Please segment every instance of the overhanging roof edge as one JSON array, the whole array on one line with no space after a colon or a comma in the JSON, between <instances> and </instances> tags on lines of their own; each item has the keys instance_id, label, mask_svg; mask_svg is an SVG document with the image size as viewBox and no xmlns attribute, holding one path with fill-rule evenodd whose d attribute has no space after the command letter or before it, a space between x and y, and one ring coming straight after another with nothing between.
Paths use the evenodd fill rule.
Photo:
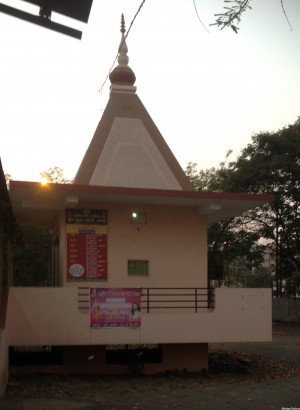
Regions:
<instances>
[{"instance_id":1,"label":"overhanging roof edge","mask_svg":"<svg viewBox=\"0 0 300 410\"><path fill-rule=\"evenodd\" d=\"M143 188L133 188L121 187L101 186L74 184L63 184L51 183L44 186L37 182L17 181L11 181L10 186L11 191L22 189L26 189L26 191L55 193L59 194L64 193L67 195L74 194L87 193L91 194L119 196L124 195L133 197L137 196L169 198L178 198L212 200L249 201L266 202L273 202L274 198L273 194L263 194L241 193L200 191L176 190L155 189Z\"/></svg>"}]
</instances>

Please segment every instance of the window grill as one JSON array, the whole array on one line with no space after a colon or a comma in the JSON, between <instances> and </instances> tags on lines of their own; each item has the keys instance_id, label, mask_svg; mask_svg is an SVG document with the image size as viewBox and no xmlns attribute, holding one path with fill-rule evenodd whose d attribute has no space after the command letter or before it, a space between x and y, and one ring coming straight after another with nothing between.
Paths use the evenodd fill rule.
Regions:
<instances>
[{"instance_id":1,"label":"window grill","mask_svg":"<svg viewBox=\"0 0 300 410\"><path fill-rule=\"evenodd\" d=\"M147 260L128 260L128 275L131 276L148 276L149 274L149 261Z\"/></svg>"}]
</instances>

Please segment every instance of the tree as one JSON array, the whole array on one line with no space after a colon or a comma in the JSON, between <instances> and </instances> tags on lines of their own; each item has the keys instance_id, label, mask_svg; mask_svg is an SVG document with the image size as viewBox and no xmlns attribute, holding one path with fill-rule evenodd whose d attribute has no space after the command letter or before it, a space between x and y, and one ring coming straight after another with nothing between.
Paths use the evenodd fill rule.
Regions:
<instances>
[{"instance_id":1,"label":"tree","mask_svg":"<svg viewBox=\"0 0 300 410\"><path fill-rule=\"evenodd\" d=\"M274 194L274 202L248 211L241 217L222 221L209 228L208 235L208 254L209 278L214 279L224 279L228 282L230 264L234 260L243 258L248 255L253 266L259 268L265 245L272 245L276 255L276 295L280 296L285 291L295 295L300 292L300 118L294 124L272 133L266 132L252 136L252 143L242 150L236 161L220 163L220 168L213 168L203 171L198 171L195 164L189 164L187 173L196 189L238 192Z\"/></svg>"},{"instance_id":2,"label":"tree","mask_svg":"<svg viewBox=\"0 0 300 410\"><path fill-rule=\"evenodd\" d=\"M12 243L14 242L16 233L16 222L14 216L8 191L7 181L7 177L3 171L1 159L0 160L0 298L1 300L2 285L11 284L12 278Z\"/></svg>"},{"instance_id":3,"label":"tree","mask_svg":"<svg viewBox=\"0 0 300 410\"><path fill-rule=\"evenodd\" d=\"M215 14L216 22L211 25L217 25L222 31L225 27L229 27L236 33L238 33L238 26L241 20L241 15L251 8L250 4L251 4L252 0L224 0L225 5L224 7L225 11L223 13L219 13ZM277 0L280 1L283 13L292 31L292 28L285 10L283 0Z\"/></svg>"},{"instance_id":4,"label":"tree","mask_svg":"<svg viewBox=\"0 0 300 410\"><path fill-rule=\"evenodd\" d=\"M255 287L264 288L271 287L272 285L272 278L270 269L264 267L260 267L260 268L254 270L252 274L245 277L245 281L243 285L246 287L255 288Z\"/></svg>"},{"instance_id":5,"label":"tree","mask_svg":"<svg viewBox=\"0 0 300 410\"><path fill-rule=\"evenodd\" d=\"M16 246L14 257L14 282L15 286L47 286L51 285L51 245L52 241L51 234L48 229L35 227L20 227L18 234L18 240ZM48 182L57 183L71 183L72 181L66 178L62 169L58 167L51 167L47 171L43 171L39 174Z\"/></svg>"},{"instance_id":6,"label":"tree","mask_svg":"<svg viewBox=\"0 0 300 410\"><path fill-rule=\"evenodd\" d=\"M208 277L210 281L212 280L224 283L229 286L233 286L243 282L241 276L236 274L232 275L232 265L240 261L239 271L247 272L253 267L259 267L263 260L263 255L265 246L259 242L259 235L251 225L248 220L241 218L229 218L216 223L212 225L208 228ZM186 170L187 175L195 188L200 191L230 191L232 186L231 177L232 171L226 163L232 151L228 151L226 155L226 160L220 163L219 168L212 168L204 170L198 170L196 163L189 163Z\"/></svg>"},{"instance_id":7,"label":"tree","mask_svg":"<svg viewBox=\"0 0 300 410\"><path fill-rule=\"evenodd\" d=\"M186 169L186 174L190 180L195 189L199 191L209 191L220 192L228 190L230 185L227 187L228 182L228 178L230 178L230 171L228 167L228 160L233 151L229 150L228 149L225 160L219 164L219 168L214 167L207 169L203 170L199 170L196 163L189 162Z\"/></svg>"},{"instance_id":8,"label":"tree","mask_svg":"<svg viewBox=\"0 0 300 410\"><path fill-rule=\"evenodd\" d=\"M68 184L73 182L73 181L65 177L64 172L60 167L52 167L45 171L40 172L41 178L45 180L46 182L57 183L63 183Z\"/></svg>"},{"instance_id":9,"label":"tree","mask_svg":"<svg viewBox=\"0 0 300 410\"><path fill-rule=\"evenodd\" d=\"M237 160L229 165L230 170L231 190L258 193L270 193L274 195L274 202L256 210L247 213L247 218L255 223L257 232L264 238L275 245L276 253L276 278L277 296L281 294L283 278L288 281L290 277L300 276L300 117L294 124L272 133L267 132L254 135L251 142L241 153Z\"/></svg>"},{"instance_id":10,"label":"tree","mask_svg":"<svg viewBox=\"0 0 300 410\"><path fill-rule=\"evenodd\" d=\"M210 226L208 230L208 274L209 280L216 280L223 283L227 286L240 286L245 283L245 277L254 268L258 268L262 265L265 246L259 242L259 234L252 230L248 226L244 224L243 218L231 218L216 223Z\"/></svg>"},{"instance_id":11,"label":"tree","mask_svg":"<svg viewBox=\"0 0 300 410\"><path fill-rule=\"evenodd\" d=\"M29 227L22 227L14 253L14 286L47 286L51 285L51 236L49 230L43 228Z\"/></svg>"},{"instance_id":12,"label":"tree","mask_svg":"<svg viewBox=\"0 0 300 410\"><path fill-rule=\"evenodd\" d=\"M221 13L215 14L215 17L217 17L216 22L212 25L216 25L222 29L226 27L230 27L235 33L238 33L239 28L237 27L241 20L241 16L247 9L251 9L250 4L251 0L224 0L224 3L226 3L226 6L224 6L225 12Z\"/></svg>"}]
</instances>

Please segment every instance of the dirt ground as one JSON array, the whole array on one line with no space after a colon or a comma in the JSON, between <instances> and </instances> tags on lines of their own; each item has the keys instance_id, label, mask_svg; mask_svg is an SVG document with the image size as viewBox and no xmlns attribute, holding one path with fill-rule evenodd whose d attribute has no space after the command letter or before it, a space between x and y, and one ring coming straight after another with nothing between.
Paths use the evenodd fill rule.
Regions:
<instances>
[{"instance_id":1,"label":"dirt ground","mask_svg":"<svg viewBox=\"0 0 300 410\"><path fill-rule=\"evenodd\" d=\"M152 377L82 377L43 376L21 377L11 379L5 395L0 401L0 410L147 410L179 409L183 410L202 409L264 410L279 409L300 409L300 324L277 323L273 324L273 341L265 343L226 343L210 345L210 371L207 375L191 374L168 374Z\"/></svg>"}]
</instances>

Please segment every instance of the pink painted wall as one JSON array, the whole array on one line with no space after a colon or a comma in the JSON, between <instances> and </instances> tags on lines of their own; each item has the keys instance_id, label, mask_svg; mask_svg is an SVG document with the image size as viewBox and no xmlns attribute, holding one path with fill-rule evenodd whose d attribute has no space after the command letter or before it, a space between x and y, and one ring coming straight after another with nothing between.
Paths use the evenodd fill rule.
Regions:
<instances>
[{"instance_id":1,"label":"pink painted wall","mask_svg":"<svg viewBox=\"0 0 300 410\"><path fill-rule=\"evenodd\" d=\"M67 281L65 226L62 213L60 217L60 250L61 284L65 286L77 286L142 287L207 287L207 253L206 222L205 217L199 215L196 207L148 206L120 204L103 204L100 209L106 209L108 213L108 280L103 282ZM149 260L150 272L148 277L130 277L127 273L127 263L128 259ZM129 223L131 211L147 212L147 224L138 226ZM89 204L86 204L85 208L89 208Z\"/></svg>"},{"instance_id":2,"label":"pink painted wall","mask_svg":"<svg viewBox=\"0 0 300 410\"><path fill-rule=\"evenodd\" d=\"M272 300L271 289L216 288L216 296L215 309L203 309L197 313L175 309L171 312L161 310L150 313L142 312L141 326L137 328L117 328L91 329L88 311L83 312L79 310L77 289L73 287L55 288L10 288L8 304L7 319L9 345L16 346L47 345L100 345L113 344L182 343L239 342L272 341Z\"/></svg>"}]
</instances>

